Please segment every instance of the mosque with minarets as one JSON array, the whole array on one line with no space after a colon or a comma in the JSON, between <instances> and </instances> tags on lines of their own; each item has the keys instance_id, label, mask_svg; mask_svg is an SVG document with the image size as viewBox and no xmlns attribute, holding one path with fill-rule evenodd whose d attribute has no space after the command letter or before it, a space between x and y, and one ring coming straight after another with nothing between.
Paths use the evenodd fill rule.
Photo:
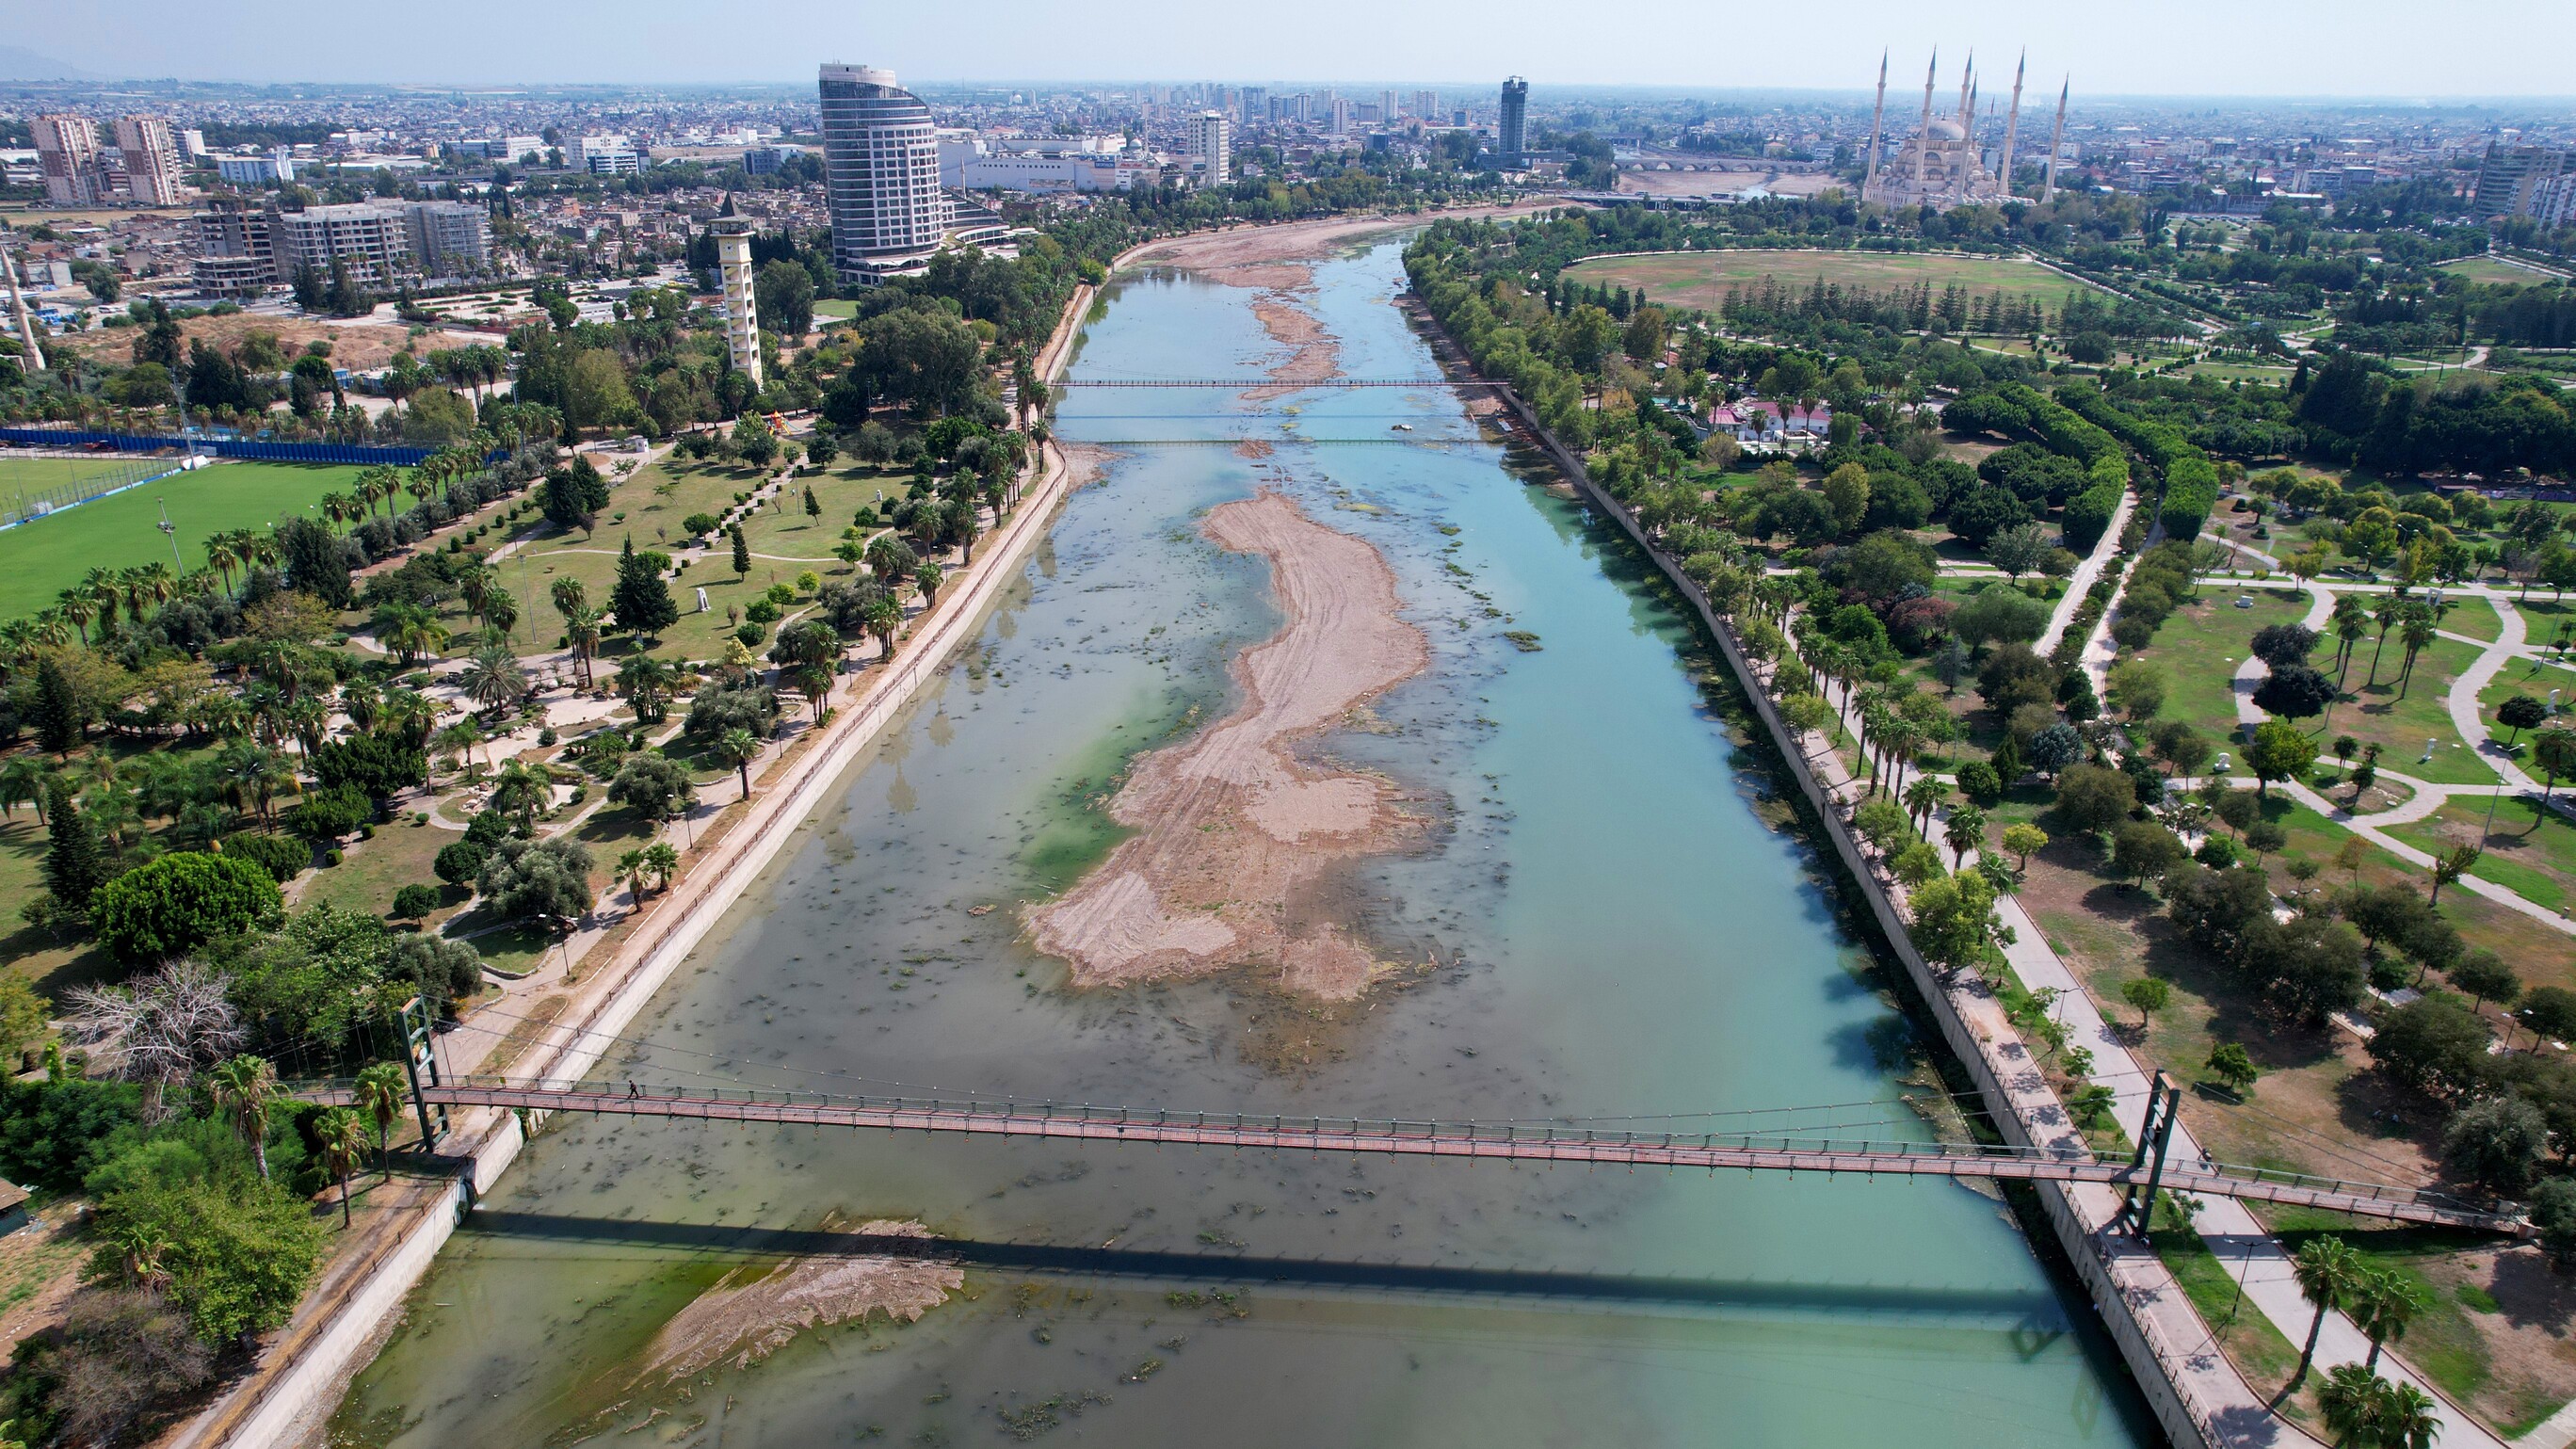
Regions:
<instances>
[{"instance_id":1,"label":"mosque with minarets","mask_svg":"<svg viewBox=\"0 0 2576 1449\"><path fill-rule=\"evenodd\" d=\"M1895 207L1930 207L1940 211L1971 204L1994 204L2013 199L2011 187L2024 68L2017 65L2002 141L1994 169L1987 169L1978 135L1977 78L1973 57L1962 72L1955 114L1934 115L1938 59L1936 50L1928 67L1920 120L1915 134L1884 155L1887 60L1883 54L1868 148L1862 200ZM2041 197L2042 202L2053 198L2068 90L2062 84Z\"/></svg>"}]
</instances>

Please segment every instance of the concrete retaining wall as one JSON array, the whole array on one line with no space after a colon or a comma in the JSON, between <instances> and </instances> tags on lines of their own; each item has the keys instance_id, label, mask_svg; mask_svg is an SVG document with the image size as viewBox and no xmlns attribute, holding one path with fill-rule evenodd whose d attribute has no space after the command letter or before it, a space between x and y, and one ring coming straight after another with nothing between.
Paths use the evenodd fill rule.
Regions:
<instances>
[{"instance_id":1,"label":"concrete retaining wall","mask_svg":"<svg viewBox=\"0 0 2576 1449\"><path fill-rule=\"evenodd\" d=\"M1786 762L1846 870L1858 884L1884 936L1933 1016L1952 1055L1965 1067L2000 1134L2013 1146L2042 1146L2004 1086L2001 1042L1978 1037L1941 979L1913 945L1903 917L1835 801L1829 797L1729 626L1713 610L1704 591L1651 542L1631 512L1594 483L1581 463L1553 438L1514 389L1498 388L1517 421L1589 502L1617 521L1698 612ZM2216 1449L2224 1440L2204 1412L2187 1400L2179 1384L2181 1356L2169 1350L2132 1305L2129 1288L2115 1278L2099 1228L2100 1211L2089 1211L2061 1184L2034 1183L2042 1208L2099 1315L2169 1440L2188 1449ZM2138 1255L2124 1255L2124 1270L2136 1269Z\"/></svg>"}]
</instances>

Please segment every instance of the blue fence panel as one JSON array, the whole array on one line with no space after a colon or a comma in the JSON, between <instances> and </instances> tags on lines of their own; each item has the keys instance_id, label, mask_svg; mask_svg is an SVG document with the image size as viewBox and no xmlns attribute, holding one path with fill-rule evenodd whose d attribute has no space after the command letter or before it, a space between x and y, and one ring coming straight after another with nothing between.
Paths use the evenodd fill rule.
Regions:
<instances>
[{"instance_id":1,"label":"blue fence panel","mask_svg":"<svg viewBox=\"0 0 2576 1449\"><path fill-rule=\"evenodd\" d=\"M209 439L36 428L0 428L0 442L71 448L102 443L123 452L147 453L170 449L208 453L224 458L315 464L416 466L436 450L427 447L285 442L248 439Z\"/></svg>"}]
</instances>

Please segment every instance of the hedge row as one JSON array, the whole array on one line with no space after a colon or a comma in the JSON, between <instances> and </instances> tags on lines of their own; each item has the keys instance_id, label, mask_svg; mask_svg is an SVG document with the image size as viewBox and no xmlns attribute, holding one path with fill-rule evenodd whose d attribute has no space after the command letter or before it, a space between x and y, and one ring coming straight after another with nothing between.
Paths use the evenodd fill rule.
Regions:
<instances>
[{"instance_id":1,"label":"hedge row","mask_svg":"<svg viewBox=\"0 0 2576 1449\"><path fill-rule=\"evenodd\" d=\"M2119 439L2107 430L2027 385L2009 382L1995 389L1994 395L2018 412L2027 430L2052 450L2078 459L2090 467L2105 457L2118 457L2122 451Z\"/></svg>"},{"instance_id":2,"label":"hedge row","mask_svg":"<svg viewBox=\"0 0 2576 1449\"><path fill-rule=\"evenodd\" d=\"M2130 468L2125 456L2111 455L2095 460L2090 469L2091 482L2085 491L2069 501L2065 507L2062 526L2067 548L2087 552L2097 543L2109 525L2129 484Z\"/></svg>"},{"instance_id":3,"label":"hedge row","mask_svg":"<svg viewBox=\"0 0 2576 1449\"><path fill-rule=\"evenodd\" d=\"M2186 541L2196 538L2215 508L2219 490L2218 470L2208 457L2195 449L2192 455L2177 459L2167 471L2160 517L2169 538Z\"/></svg>"}]
</instances>

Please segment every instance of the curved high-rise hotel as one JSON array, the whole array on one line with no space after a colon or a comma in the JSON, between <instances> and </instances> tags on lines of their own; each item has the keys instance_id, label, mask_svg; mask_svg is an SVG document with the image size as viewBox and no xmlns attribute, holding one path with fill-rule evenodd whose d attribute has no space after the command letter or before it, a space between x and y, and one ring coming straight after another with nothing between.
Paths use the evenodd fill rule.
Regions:
<instances>
[{"instance_id":1,"label":"curved high-rise hotel","mask_svg":"<svg viewBox=\"0 0 2576 1449\"><path fill-rule=\"evenodd\" d=\"M835 268L844 283L863 285L913 264L937 249L948 221L948 208L939 186L938 154L932 115L926 104L899 86L892 71L863 66L824 64L819 79L823 142Z\"/></svg>"}]
</instances>

